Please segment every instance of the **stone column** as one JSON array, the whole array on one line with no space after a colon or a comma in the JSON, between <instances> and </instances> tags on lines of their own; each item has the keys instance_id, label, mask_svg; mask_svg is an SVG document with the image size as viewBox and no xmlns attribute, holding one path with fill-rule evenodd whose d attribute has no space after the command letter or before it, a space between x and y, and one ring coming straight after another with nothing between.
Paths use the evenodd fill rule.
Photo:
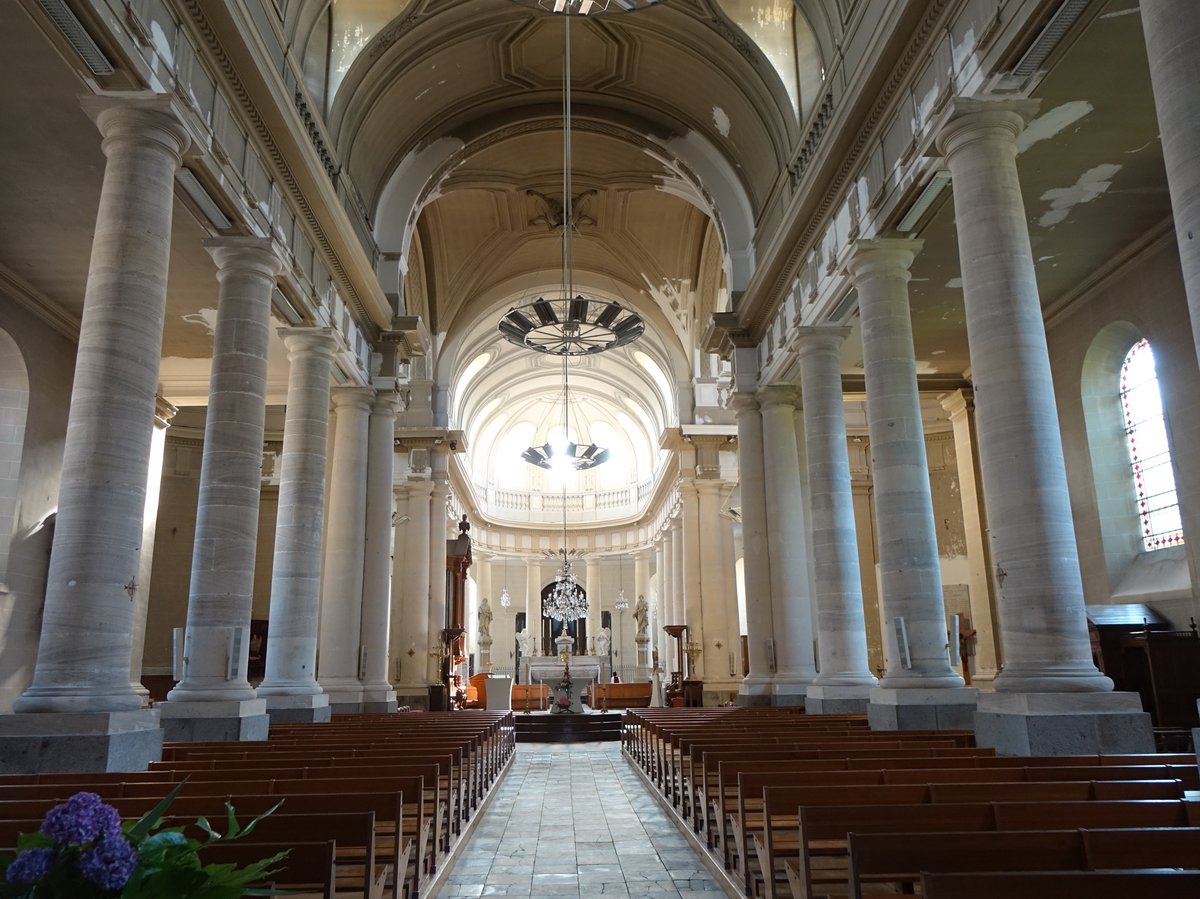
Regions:
<instances>
[{"instance_id":1,"label":"stone column","mask_svg":"<svg viewBox=\"0 0 1200 899\"><path fill-rule=\"evenodd\" d=\"M327 523L322 571L318 666L318 681L329 699L331 713L362 711L362 684L360 678L360 644L364 572L367 451L370 409L375 395L373 388L339 387L331 391L335 417L333 447L330 460Z\"/></svg>"},{"instance_id":2,"label":"stone column","mask_svg":"<svg viewBox=\"0 0 1200 899\"><path fill-rule=\"evenodd\" d=\"M822 327L800 329L798 345L811 503L820 672L808 691L806 711L819 714L866 713L869 689L877 684L868 664L866 634L841 381L840 348L850 329Z\"/></svg>"},{"instance_id":3,"label":"stone column","mask_svg":"<svg viewBox=\"0 0 1200 899\"><path fill-rule=\"evenodd\" d=\"M730 402L736 413L738 432L738 455L745 578L749 673L739 689L739 704L745 706L771 705L772 695L774 622L772 604L772 560L769 546L764 465L764 433L763 420L758 401L752 394L738 391Z\"/></svg>"},{"instance_id":4,"label":"stone column","mask_svg":"<svg viewBox=\"0 0 1200 899\"><path fill-rule=\"evenodd\" d=\"M1051 752L1152 752L1149 718L1141 712L1137 694L1111 694L1112 682L1093 665L1048 351L1016 161L1017 138L1036 103L958 100L936 140L952 175L968 337L975 388L981 469L990 524L1006 665L993 684L997 693L985 694L977 723L980 741L1015 754Z\"/></svg>"},{"instance_id":5,"label":"stone column","mask_svg":"<svg viewBox=\"0 0 1200 899\"><path fill-rule=\"evenodd\" d=\"M390 577L394 506L393 487L394 465L394 442L397 394L393 390L381 390L372 404L368 427L363 581L360 643L362 654L361 676L363 696L363 710L367 712L395 712L397 707L396 693L389 681L389 637L391 612Z\"/></svg>"},{"instance_id":6,"label":"stone column","mask_svg":"<svg viewBox=\"0 0 1200 899\"><path fill-rule=\"evenodd\" d=\"M130 668L131 686L142 698L144 705L149 705L149 692L141 682L145 642L145 635L153 560L153 556L166 436L167 430L178 409L159 395L156 399L155 430L152 439L146 498L143 516L142 537L137 580L142 586L135 598Z\"/></svg>"},{"instance_id":7,"label":"stone column","mask_svg":"<svg viewBox=\"0 0 1200 899\"><path fill-rule=\"evenodd\" d=\"M701 544L698 491L694 481L681 480L678 487L680 495L680 538L682 546L681 561L682 575L681 579L684 620L688 627L686 642L696 644L702 651L693 657L694 670L689 673L693 679L704 679L707 668L706 661L707 648L705 643L706 623L703 613L703 594Z\"/></svg>"},{"instance_id":8,"label":"stone column","mask_svg":"<svg viewBox=\"0 0 1200 899\"><path fill-rule=\"evenodd\" d=\"M684 556L683 533L681 516L676 516L670 522L671 560L672 572L671 577L672 591L671 596L673 623L686 624L686 609L684 591Z\"/></svg>"},{"instance_id":9,"label":"stone column","mask_svg":"<svg viewBox=\"0 0 1200 899\"><path fill-rule=\"evenodd\" d=\"M587 618L588 645L584 647L581 654L598 654L595 646L601 627L601 616L603 596L600 571L600 560L592 554L585 559L585 571L584 584L587 594L588 605Z\"/></svg>"},{"instance_id":10,"label":"stone column","mask_svg":"<svg viewBox=\"0 0 1200 899\"><path fill-rule=\"evenodd\" d=\"M67 770L140 770L160 755L162 736L156 711L142 711L142 697L130 686L130 665L139 555L154 423L156 391L164 321L175 175L191 139L170 98L139 94L130 99L91 96L82 102L101 130L106 160L83 309L63 460L56 528L49 568L38 656L31 684L14 705L15 712L69 713L52 717L5 716L0 731L0 772Z\"/></svg>"},{"instance_id":11,"label":"stone column","mask_svg":"<svg viewBox=\"0 0 1200 899\"><path fill-rule=\"evenodd\" d=\"M646 603L647 624L645 630L640 630L634 617L634 642L636 650L636 669L634 677L638 681L645 681L648 677L648 670L650 659L648 647L650 642L650 619L652 615L649 603L649 581L652 549L646 548L634 553L634 600L632 604L633 612L637 610L639 603Z\"/></svg>"},{"instance_id":12,"label":"stone column","mask_svg":"<svg viewBox=\"0 0 1200 899\"><path fill-rule=\"evenodd\" d=\"M424 479L410 479L407 483L409 520L406 524L407 540L405 557L402 612L404 632L407 643L402 642L403 692L406 698L425 706L428 702L430 657L429 632L430 584L430 545L432 537L430 515L433 483Z\"/></svg>"},{"instance_id":13,"label":"stone column","mask_svg":"<svg viewBox=\"0 0 1200 899\"><path fill-rule=\"evenodd\" d=\"M872 726L881 729L959 728L972 726L975 692L964 689L962 678L950 667L942 586L915 363L907 286L910 264L921 245L919 241L885 240L859 241L847 265L859 297L880 566L887 645L887 671L879 688L873 689L868 713Z\"/></svg>"},{"instance_id":14,"label":"stone column","mask_svg":"<svg viewBox=\"0 0 1200 899\"><path fill-rule=\"evenodd\" d=\"M663 586L662 603L663 625L684 623L681 619L676 617L674 596L676 588L675 584L674 545L671 529L671 522L667 521L662 534L662 546L663 568L661 582ZM668 650L673 651L673 642L664 633L660 639L660 643L663 665L670 672L677 661L672 657L668 657Z\"/></svg>"},{"instance_id":15,"label":"stone column","mask_svg":"<svg viewBox=\"0 0 1200 899\"><path fill-rule=\"evenodd\" d=\"M542 582L541 559L534 557L526 558L526 620L530 638L531 655L537 655L547 651L553 652L553 645L544 646L542 639L542 611L541 594Z\"/></svg>"},{"instance_id":16,"label":"stone column","mask_svg":"<svg viewBox=\"0 0 1200 899\"><path fill-rule=\"evenodd\" d=\"M721 515L723 482L709 478L698 478L695 483L698 495L699 559L702 588L702 613L704 625L705 691L713 703L727 701L729 692L736 692L738 679L730 672L729 654L737 652L736 627L729 624L737 618L734 574L727 564L728 551L725 543L729 533L729 521Z\"/></svg>"},{"instance_id":17,"label":"stone column","mask_svg":"<svg viewBox=\"0 0 1200 899\"><path fill-rule=\"evenodd\" d=\"M770 489L766 491L766 511L771 571L772 615L774 626L776 665L773 681L773 705L803 707L808 686L816 676L813 651L812 612L806 532L807 527L800 475L800 466L794 417L797 395L793 386L772 385L758 389L763 428L763 448L765 477Z\"/></svg>"},{"instance_id":18,"label":"stone column","mask_svg":"<svg viewBox=\"0 0 1200 899\"><path fill-rule=\"evenodd\" d=\"M1150 72L1182 269L1195 345L1200 356L1200 244L1196 237L1200 230L1200 91L1197 87L1196 59L1200 54L1200 8L1190 0L1141 0L1141 18L1148 53Z\"/></svg>"},{"instance_id":19,"label":"stone column","mask_svg":"<svg viewBox=\"0 0 1200 899\"><path fill-rule=\"evenodd\" d=\"M329 700L315 679L320 589L321 553L324 524L325 475L330 385L333 355L338 345L336 334L328 328L287 328L279 330L288 349L290 367L281 470L264 679L257 689L258 696L265 697L272 720L282 722L329 721Z\"/></svg>"},{"instance_id":20,"label":"stone column","mask_svg":"<svg viewBox=\"0 0 1200 899\"><path fill-rule=\"evenodd\" d=\"M445 454L434 454L434 459L442 459L441 469L432 471L433 475L430 510L429 603L427 644L430 650L430 683L441 683L440 659L431 652L442 645L442 631L446 628L447 606L446 582L447 576L447 522L446 505L449 494L449 486L446 480Z\"/></svg>"},{"instance_id":21,"label":"stone column","mask_svg":"<svg viewBox=\"0 0 1200 899\"><path fill-rule=\"evenodd\" d=\"M660 533L654 542L655 570L657 581L655 599L653 606L652 621L649 629L652 643L651 652L653 665L653 654L656 650L659 655L659 665L664 671L669 670L664 644L665 633L662 629L664 625L671 622L666 621L669 607L666 601L666 581L669 576L669 566L667 562L668 547L665 533Z\"/></svg>"},{"instance_id":22,"label":"stone column","mask_svg":"<svg viewBox=\"0 0 1200 899\"><path fill-rule=\"evenodd\" d=\"M954 391L939 398L948 414L953 428L968 560L971 618L970 627L975 630L973 682L984 685L993 681L998 671L999 648L997 644L996 613L987 518L984 505L980 473L973 391L968 388Z\"/></svg>"},{"instance_id":23,"label":"stone column","mask_svg":"<svg viewBox=\"0 0 1200 899\"><path fill-rule=\"evenodd\" d=\"M205 242L217 265L220 288L202 458L186 629L183 676L161 708L165 740L265 740L269 723L265 700L259 699L247 679L247 671L262 470L271 295L284 262L272 241L238 236Z\"/></svg>"},{"instance_id":24,"label":"stone column","mask_svg":"<svg viewBox=\"0 0 1200 899\"><path fill-rule=\"evenodd\" d=\"M394 685L402 685L407 672L408 651L412 640L410 629L404 619L405 582L407 575L407 548L411 518L409 511L409 491L406 483L394 482L392 487L393 499L393 520L389 592L390 598L388 649L390 680Z\"/></svg>"}]
</instances>

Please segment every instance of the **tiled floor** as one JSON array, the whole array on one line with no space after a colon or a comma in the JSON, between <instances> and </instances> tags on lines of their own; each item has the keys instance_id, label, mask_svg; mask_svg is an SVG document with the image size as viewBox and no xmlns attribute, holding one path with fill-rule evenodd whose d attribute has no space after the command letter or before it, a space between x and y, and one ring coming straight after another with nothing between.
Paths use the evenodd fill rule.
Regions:
<instances>
[{"instance_id":1,"label":"tiled floor","mask_svg":"<svg viewBox=\"0 0 1200 899\"><path fill-rule=\"evenodd\" d=\"M715 899L723 895L696 852L687 843L622 757L619 742L556 745L546 744L518 744L512 768L462 852L438 897L518 896L531 897L699 897Z\"/></svg>"}]
</instances>

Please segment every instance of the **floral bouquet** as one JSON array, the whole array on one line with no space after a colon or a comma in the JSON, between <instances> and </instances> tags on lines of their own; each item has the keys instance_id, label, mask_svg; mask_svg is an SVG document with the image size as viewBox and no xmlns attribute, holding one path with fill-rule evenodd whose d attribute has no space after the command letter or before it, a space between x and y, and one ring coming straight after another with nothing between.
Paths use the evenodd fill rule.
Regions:
<instances>
[{"instance_id":1,"label":"floral bouquet","mask_svg":"<svg viewBox=\"0 0 1200 899\"><path fill-rule=\"evenodd\" d=\"M557 695L555 701L556 711L560 713L569 713L572 711L571 706L571 697L573 682L570 676L569 665L565 664L563 675L556 687Z\"/></svg>"},{"instance_id":2,"label":"floral bouquet","mask_svg":"<svg viewBox=\"0 0 1200 899\"><path fill-rule=\"evenodd\" d=\"M281 853L240 869L231 864L202 864L199 853L203 846L248 835L261 820L276 810L278 804L243 827L238 825L233 807L227 802L226 835L218 834L203 816L196 824L208 836L205 844L184 836L181 827L157 828L165 811L184 783L180 783L152 810L136 822L122 822L117 811L91 792L80 792L47 812L39 832L20 836L17 857L0 857L0 896L15 899L207 899L235 899L242 896L278 895L278 890L246 888L245 884L262 881L287 853Z\"/></svg>"}]
</instances>

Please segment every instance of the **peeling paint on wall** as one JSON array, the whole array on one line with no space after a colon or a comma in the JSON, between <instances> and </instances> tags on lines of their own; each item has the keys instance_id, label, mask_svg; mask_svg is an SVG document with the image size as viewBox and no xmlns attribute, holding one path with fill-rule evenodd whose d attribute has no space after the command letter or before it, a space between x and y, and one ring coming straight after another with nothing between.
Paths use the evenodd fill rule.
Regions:
<instances>
[{"instance_id":1,"label":"peeling paint on wall","mask_svg":"<svg viewBox=\"0 0 1200 899\"><path fill-rule=\"evenodd\" d=\"M1023 153L1036 144L1055 136L1093 111L1094 107L1088 101L1080 100L1066 103L1047 111L1030 122L1018 138L1018 153Z\"/></svg>"},{"instance_id":2,"label":"peeling paint on wall","mask_svg":"<svg viewBox=\"0 0 1200 899\"><path fill-rule=\"evenodd\" d=\"M1113 185L1111 180L1123 166L1116 164L1101 164L1083 173L1074 185L1069 187L1052 189L1042 194L1040 199L1050 202L1050 209L1039 218L1038 223L1043 227L1052 227L1066 220L1071 211L1075 206L1090 202L1105 193Z\"/></svg>"},{"instance_id":3,"label":"peeling paint on wall","mask_svg":"<svg viewBox=\"0 0 1200 899\"><path fill-rule=\"evenodd\" d=\"M729 117L723 109L715 105L712 110L712 114L714 125L722 136L728 137L731 129L731 122Z\"/></svg>"},{"instance_id":4,"label":"peeling paint on wall","mask_svg":"<svg viewBox=\"0 0 1200 899\"><path fill-rule=\"evenodd\" d=\"M195 313L190 313L182 316L183 321L192 324L200 325L205 328L209 336L213 336L215 332L215 327L217 316L217 309L213 308L201 308Z\"/></svg>"}]
</instances>

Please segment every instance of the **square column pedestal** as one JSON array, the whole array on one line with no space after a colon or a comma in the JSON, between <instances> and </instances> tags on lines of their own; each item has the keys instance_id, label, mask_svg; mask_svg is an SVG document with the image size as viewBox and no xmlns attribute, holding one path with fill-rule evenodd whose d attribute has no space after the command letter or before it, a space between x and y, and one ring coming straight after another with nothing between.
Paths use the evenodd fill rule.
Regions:
<instances>
[{"instance_id":1,"label":"square column pedestal","mask_svg":"<svg viewBox=\"0 0 1200 899\"><path fill-rule=\"evenodd\" d=\"M168 701L155 706L160 712L164 740L168 742L229 741L266 741L270 720L265 699L248 700L206 701Z\"/></svg>"},{"instance_id":2,"label":"square column pedestal","mask_svg":"<svg viewBox=\"0 0 1200 899\"><path fill-rule=\"evenodd\" d=\"M832 686L810 685L807 690L806 703L806 713L815 715L826 714L867 714L870 700L870 692L873 688L869 686Z\"/></svg>"},{"instance_id":3,"label":"square column pedestal","mask_svg":"<svg viewBox=\"0 0 1200 899\"><path fill-rule=\"evenodd\" d=\"M151 761L161 760L163 737L156 708L129 711L92 713L33 713L0 715L0 774L119 772L144 772Z\"/></svg>"},{"instance_id":4,"label":"square column pedestal","mask_svg":"<svg viewBox=\"0 0 1200 899\"><path fill-rule=\"evenodd\" d=\"M268 714L271 721L277 723L328 723L331 719L331 710L328 696L324 694L302 694L300 695L270 695L265 698Z\"/></svg>"},{"instance_id":5,"label":"square column pedestal","mask_svg":"<svg viewBox=\"0 0 1200 899\"><path fill-rule=\"evenodd\" d=\"M1150 714L1143 712L1139 695L1135 693L1096 692L1092 693L986 693L981 696L976 714L976 738L978 746L994 748L1000 755L1130 754L1155 752Z\"/></svg>"},{"instance_id":6,"label":"square column pedestal","mask_svg":"<svg viewBox=\"0 0 1200 899\"><path fill-rule=\"evenodd\" d=\"M870 689L867 712L870 729L885 731L971 729L975 726L976 706L979 696L979 690L963 687L899 689L876 687Z\"/></svg>"},{"instance_id":7,"label":"square column pedestal","mask_svg":"<svg viewBox=\"0 0 1200 899\"><path fill-rule=\"evenodd\" d=\"M397 693L393 690L363 688L362 711L366 713L395 713L398 709Z\"/></svg>"}]
</instances>

